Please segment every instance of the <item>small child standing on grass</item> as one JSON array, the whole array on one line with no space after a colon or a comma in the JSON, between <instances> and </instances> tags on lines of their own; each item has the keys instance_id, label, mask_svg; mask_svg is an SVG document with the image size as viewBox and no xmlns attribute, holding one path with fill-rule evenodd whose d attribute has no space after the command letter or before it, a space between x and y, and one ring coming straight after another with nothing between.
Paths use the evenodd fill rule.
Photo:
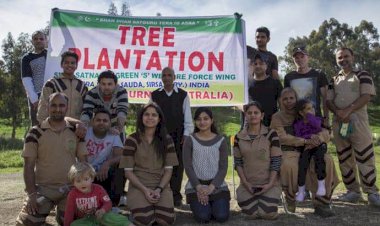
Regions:
<instances>
[{"instance_id":1,"label":"small child standing on grass","mask_svg":"<svg viewBox=\"0 0 380 226\"><path fill-rule=\"evenodd\" d=\"M310 100L301 99L296 104L296 110L297 116L293 126L295 135L298 137L304 138L304 145L300 151L301 152L299 160L298 177L298 192L296 196L296 201L300 202L304 201L305 197L305 186L307 170L308 170L311 158L314 157L316 171L317 175L318 183L318 188L315 196L324 196L326 193L325 183L326 171L326 165L324 159L324 155L327 151L327 147L326 143L320 143L317 147L311 148L308 145L317 143L316 138L317 134L322 131L322 119L316 116L315 115L315 110L313 104Z\"/></svg>"},{"instance_id":2,"label":"small child standing on grass","mask_svg":"<svg viewBox=\"0 0 380 226\"><path fill-rule=\"evenodd\" d=\"M110 211L112 207L112 203L106 191L99 185L93 183L96 174L94 169L89 163L77 163L72 166L68 174L69 180L73 183L74 187L70 192L67 199L64 220L64 226L78 226L93 225L116 226L134 226L125 216L111 212Z\"/></svg>"}]
</instances>

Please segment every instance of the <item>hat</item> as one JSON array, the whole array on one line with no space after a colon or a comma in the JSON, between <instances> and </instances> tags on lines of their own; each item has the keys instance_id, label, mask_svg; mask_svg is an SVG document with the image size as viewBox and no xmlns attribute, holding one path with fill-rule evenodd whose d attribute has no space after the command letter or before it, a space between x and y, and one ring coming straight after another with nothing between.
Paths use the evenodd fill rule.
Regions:
<instances>
[{"instance_id":1,"label":"hat","mask_svg":"<svg viewBox=\"0 0 380 226\"><path fill-rule=\"evenodd\" d=\"M303 55L308 55L306 48L307 47L302 46L304 47L295 47L293 50L292 56L295 56L295 54L300 53L305 54Z\"/></svg>"}]
</instances>

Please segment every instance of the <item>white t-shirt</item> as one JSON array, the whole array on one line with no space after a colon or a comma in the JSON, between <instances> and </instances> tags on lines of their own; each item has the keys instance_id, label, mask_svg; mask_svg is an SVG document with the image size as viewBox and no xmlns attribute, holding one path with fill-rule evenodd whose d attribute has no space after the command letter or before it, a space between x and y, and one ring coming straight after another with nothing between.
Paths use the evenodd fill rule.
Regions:
<instances>
[{"instance_id":1,"label":"white t-shirt","mask_svg":"<svg viewBox=\"0 0 380 226\"><path fill-rule=\"evenodd\" d=\"M112 152L112 148L117 147L123 148L123 145L119 136L117 135L108 134L103 138L97 138L94 134L93 129L91 126L88 130L85 138L86 146L88 153L88 158L87 158L90 164L94 167L96 171L98 171L102 164L111 156Z\"/></svg>"}]
</instances>

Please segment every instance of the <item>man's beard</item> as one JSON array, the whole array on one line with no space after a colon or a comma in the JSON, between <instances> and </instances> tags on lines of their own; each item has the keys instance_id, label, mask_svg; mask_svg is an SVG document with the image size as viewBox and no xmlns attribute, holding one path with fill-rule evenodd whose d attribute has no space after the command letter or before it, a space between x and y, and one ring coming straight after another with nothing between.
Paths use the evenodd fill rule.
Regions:
<instances>
[{"instance_id":1,"label":"man's beard","mask_svg":"<svg viewBox=\"0 0 380 226\"><path fill-rule=\"evenodd\" d=\"M338 66L342 69L347 67L351 67L350 63L347 61L343 61L340 63L338 63Z\"/></svg>"},{"instance_id":2,"label":"man's beard","mask_svg":"<svg viewBox=\"0 0 380 226\"><path fill-rule=\"evenodd\" d=\"M57 122L63 121L65 116L63 115L52 115L48 118L50 118L50 120Z\"/></svg>"}]
</instances>

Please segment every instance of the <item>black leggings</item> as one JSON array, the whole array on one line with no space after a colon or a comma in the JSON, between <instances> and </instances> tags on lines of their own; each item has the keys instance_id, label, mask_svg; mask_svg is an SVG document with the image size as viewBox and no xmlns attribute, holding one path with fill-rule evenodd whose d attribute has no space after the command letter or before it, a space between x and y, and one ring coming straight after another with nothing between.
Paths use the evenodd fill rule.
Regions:
<instances>
[{"instance_id":1,"label":"black leggings","mask_svg":"<svg viewBox=\"0 0 380 226\"><path fill-rule=\"evenodd\" d=\"M311 158L314 157L316 171L318 180L322 180L325 179L326 175L326 165L324 159L324 155L327 151L327 147L326 143L322 143L321 145L312 149L306 150L302 149L300 157L299 159L298 178L298 185L300 186L304 186L305 184L306 177L307 171L308 170Z\"/></svg>"}]
</instances>

